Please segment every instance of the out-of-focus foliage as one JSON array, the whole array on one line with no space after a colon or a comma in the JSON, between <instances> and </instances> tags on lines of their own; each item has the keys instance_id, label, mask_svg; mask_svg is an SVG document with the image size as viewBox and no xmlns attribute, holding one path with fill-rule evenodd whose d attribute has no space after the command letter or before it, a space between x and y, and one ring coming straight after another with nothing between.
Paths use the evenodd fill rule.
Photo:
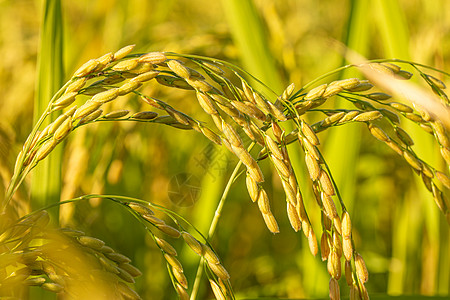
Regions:
<instances>
[{"instance_id":1,"label":"out-of-focus foliage","mask_svg":"<svg viewBox=\"0 0 450 300\"><path fill-rule=\"evenodd\" d=\"M64 153L62 200L89 193L120 194L153 201L176 211L206 231L220 194L236 161L230 159L225 149L215 148L201 135L156 125L135 123L113 123L80 128L64 146ZM395 1L401 9L390 15L382 8L388 1L373 1L254 0L255 5L267 35L268 46L275 62L277 74L271 74L287 86L292 81L299 87L318 76L345 63L341 54L332 47L330 41L335 40L347 44L363 26L367 26L362 38L367 58L383 58L395 55L395 48L403 48L410 60L450 71L450 1L405 0ZM369 136L362 135L356 148L358 159L347 167L355 172L351 197L344 200L351 209L356 245L365 258L372 277L367 286L370 293L423 294L449 294L450 283L449 228L429 196L420 193L413 173L404 161L399 161L395 153ZM235 46L224 7L226 1L186 0L166 0L92 1L63 1L65 65L68 74L89 59L129 44L136 44L136 52L171 51L216 57L244 66L246 61L240 61L242 50ZM325 264L319 258L311 258L305 237L292 231L284 214L279 214L280 234L274 236L267 231L258 211L251 203L245 191L245 181L241 178L233 186L213 242L231 275L233 286L238 297L270 296L275 297L308 298L326 297L328 290L328 277ZM0 6L0 188L4 189L12 173L15 157L31 128L32 111L39 32L40 1L22 0L2 0ZM136 222L119 208L109 203L92 200L83 204L67 204L60 208L60 224L80 229L106 242L132 259L145 275L137 279L136 288L144 299L172 299L174 295L163 258L153 242ZM202 192L194 205L173 203L168 194L173 178L182 173L191 174ZM196 116L199 108L187 93L163 90L153 84L145 93L166 99L190 115ZM266 175L275 215L283 211L285 204L281 184L277 178ZM198 259L185 251L179 251L189 281L193 283ZM110 110L132 107L135 111L148 109L143 102L130 97L111 104ZM28 179L16 197L19 214L29 211L28 193L30 184ZM388 43L395 39L399 29L405 31L408 39L398 46ZM338 156L346 154L346 148L332 150ZM431 161L438 153L434 148L428 152ZM307 206L312 206L314 200L306 199ZM324 134L322 143L326 148L327 138ZM345 135L345 127L337 129ZM337 178L337 182L344 182L346 178ZM399 22L402 28L391 27Z\"/></svg>"}]
</instances>

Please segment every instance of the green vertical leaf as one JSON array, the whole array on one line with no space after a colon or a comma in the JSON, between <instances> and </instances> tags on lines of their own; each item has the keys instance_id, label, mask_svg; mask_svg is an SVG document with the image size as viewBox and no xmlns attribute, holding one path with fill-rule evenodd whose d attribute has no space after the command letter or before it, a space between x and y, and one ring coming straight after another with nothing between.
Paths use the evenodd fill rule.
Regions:
<instances>
[{"instance_id":1,"label":"green vertical leaf","mask_svg":"<svg viewBox=\"0 0 450 300\"><path fill-rule=\"evenodd\" d=\"M61 2L60 0L43 0L40 40L38 56L36 88L34 108L34 122L36 122L47 106L49 101L54 93L63 85L64 76L63 65L63 28ZM45 204L53 203L59 201L61 180L61 164L62 152L59 147L54 150L48 158L39 163L33 173L31 198L34 206L39 207ZM48 124L57 116L53 115L47 121L44 126Z\"/></svg>"}]
</instances>

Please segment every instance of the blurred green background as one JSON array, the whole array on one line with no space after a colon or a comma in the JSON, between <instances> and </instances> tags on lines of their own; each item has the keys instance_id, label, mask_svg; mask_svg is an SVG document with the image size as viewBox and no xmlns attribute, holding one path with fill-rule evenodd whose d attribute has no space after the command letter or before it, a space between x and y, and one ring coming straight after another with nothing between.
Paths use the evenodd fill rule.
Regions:
<instances>
[{"instance_id":1,"label":"blurred green background","mask_svg":"<svg viewBox=\"0 0 450 300\"><path fill-rule=\"evenodd\" d=\"M74 70L86 61L129 44L136 44L135 52L170 51L216 57L235 63L259 78L279 94L293 81L298 88L317 77L346 63L331 45L331 41L339 41L369 58L402 58L450 71L450 2L443 0L316 1L312 0L221 0L165 0L91 1L62 1L63 63L66 81ZM357 251L364 256L370 273L369 294L403 294L448 295L450 290L450 263L449 228L429 194L421 186L420 180L396 154L370 136L361 125L355 124L330 130L319 135L323 152L337 181L352 216ZM89 193L120 194L148 200L176 211L184 216L206 234L217 203L236 162L224 149L215 147L199 134L151 124L111 124L90 126L77 130L61 148L62 155L61 198L66 199ZM281 185L268 164L263 162L266 185L282 233L274 236L268 232L256 206L251 203L242 177L233 186L212 242L231 275L237 298L275 297L292 298L326 298L328 294L328 275L325 262L311 256L305 238L291 229L285 213L285 201ZM0 0L0 185L4 189L12 173L15 158L32 126L38 52L44 1L18 0ZM117 251L129 256L145 275L137 279L136 289L144 299L174 299L175 295L160 252L138 223L124 210L110 203L93 201L88 203L62 207L59 212L60 224L77 228L103 240ZM175 107L204 121L212 122L201 112L192 94L151 85L145 92L168 102ZM200 192L194 203L174 203L168 195L173 177L183 173L191 175ZM446 166L438 158L438 148L413 125L405 123L416 143L415 149L425 160L442 170ZM301 161L303 156L293 146L293 161L304 183L302 187L308 212L318 232L320 216L312 198ZM179 252L189 283L193 283L198 259L178 241L173 241ZM147 105L132 97L111 103L110 109L149 110ZM17 196L22 212L29 211L31 183L27 180ZM208 288L201 291L201 299L213 298ZM346 280L341 280L342 294L347 294Z\"/></svg>"}]
</instances>

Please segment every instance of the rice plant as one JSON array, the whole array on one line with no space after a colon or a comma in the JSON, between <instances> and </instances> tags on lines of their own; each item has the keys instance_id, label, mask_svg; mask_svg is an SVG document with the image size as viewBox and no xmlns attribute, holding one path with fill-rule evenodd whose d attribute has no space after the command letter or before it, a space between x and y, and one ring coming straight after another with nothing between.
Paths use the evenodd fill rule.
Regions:
<instances>
[{"instance_id":1,"label":"rice plant","mask_svg":"<svg viewBox=\"0 0 450 300\"><path fill-rule=\"evenodd\" d=\"M450 204L445 193L450 187L450 180L445 171L429 164L413 150L414 140L402 124L403 118L412 121L434 138L448 169L450 161L450 144L448 136L448 120L437 117L434 111L426 107L398 102L391 95L373 87L378 78L386 78L391 82L410 79L414 74L401 67L412 68L440 101L441 110L448 115L448 100L443 82L429 73L448 74L430 67L408 61L387 59L348 65L328 73L298 89L291 83L281 95L260 92L261 88L270 89L239 67L222 60L202 56L165 52L133 53L134 44L86 62L75 71L70 79L53 95L18 154L13 174L2 203L2 279L0 289L5 297L22 297L26 292L26 287L32 285L75 299L94 293L97 298L140 299L130 285L141 273L128 258L106 245L104 241L78 230L48 226L49 218L47 211L59 206L97 199L113 202L135 217L151 238L167 265L168 275L180 299L196 299L203 271L206 276L216 299L236 299L229 272L210 241L216 230L232 184L244 176L249 200L255 203L268 230L277 235L280 230L265 185L265 176L260 165L266 161L270 163L284 191L287 218L293 230L303 234L313 256L320 255L329 274L329 295L331 299L341 299L339 279L347 283L350 299L370 299L366 284L369 279L368 269L353 237L352 217L348 211L320 145L319 133L343 125L359 123L377 140L391 148L420 177L446 219L450 224ZM200 231L175 210L162 205L124 195L90 194L43 206L29 214L19 216L14 204L14 195L29 173L69 136L76 134L82 127L114 122L138 122L155 125L166 125L175 129L196 131L213 143L227 149L238 161L229 179L207 233ZM187 90L191 96L188 100L205 114L195 118L165 100L147 94L144 87L152 84L175 90ZM182 240L201 260L195 279L184 276L183 262L177 258L177 249L172 245L175 240ZM136 95L136 100L146 104L147 110L133 111L126 109L109 110L110 104L129 94ZM361 69L368 77L326 80L343 69ZM298 144L307 170L295 170L291 162L292 144ZM314 227L310 221L312 213L304 203L313 201L317 204L321 227ZM326 104L338 97L351 104L352 108L331 108ZM300 186L298 179L300 171L309 175L309 186ZM312 190L310 200L303 196L304 189ZM52 122L44 126L44 121L58 114ZM257 84L249 84L250 77Z\"/></svg>"}]
</instances>

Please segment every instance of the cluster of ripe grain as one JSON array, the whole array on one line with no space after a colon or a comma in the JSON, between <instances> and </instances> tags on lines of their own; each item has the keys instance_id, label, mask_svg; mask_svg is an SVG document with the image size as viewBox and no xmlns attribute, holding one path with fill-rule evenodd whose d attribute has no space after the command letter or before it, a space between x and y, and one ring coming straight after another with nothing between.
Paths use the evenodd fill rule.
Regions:
<instances>
[{"instance_id":1,"label":"cluster of ripe grain","mask_svg":"<svg viewBox=\"0 0 450 300\"><path fill-rule=\"evenodd\" d=\"M80 231L65 228L54 230L47 226L50 219L47 211L40 211L10 225L0 236L0 242L11 249L8 253L2 253L2 259L1 268L9 271L2 274L0 289L4 295L14 296L14 292L28 286L38 286L44 289L72 299L76 299L83 294L83 289L100 292L107 284L109 290L118 292L117 299L141 299L139 295L125 283L134 283L134 278L142 274L137 268L130 264L131 260L127 257L115 251L101 240L86 235ZM90 278L86 275L87 272L96 278ZM111 289L111 285L115 286L115 289Z\"/></svg>"}]
</instances>

